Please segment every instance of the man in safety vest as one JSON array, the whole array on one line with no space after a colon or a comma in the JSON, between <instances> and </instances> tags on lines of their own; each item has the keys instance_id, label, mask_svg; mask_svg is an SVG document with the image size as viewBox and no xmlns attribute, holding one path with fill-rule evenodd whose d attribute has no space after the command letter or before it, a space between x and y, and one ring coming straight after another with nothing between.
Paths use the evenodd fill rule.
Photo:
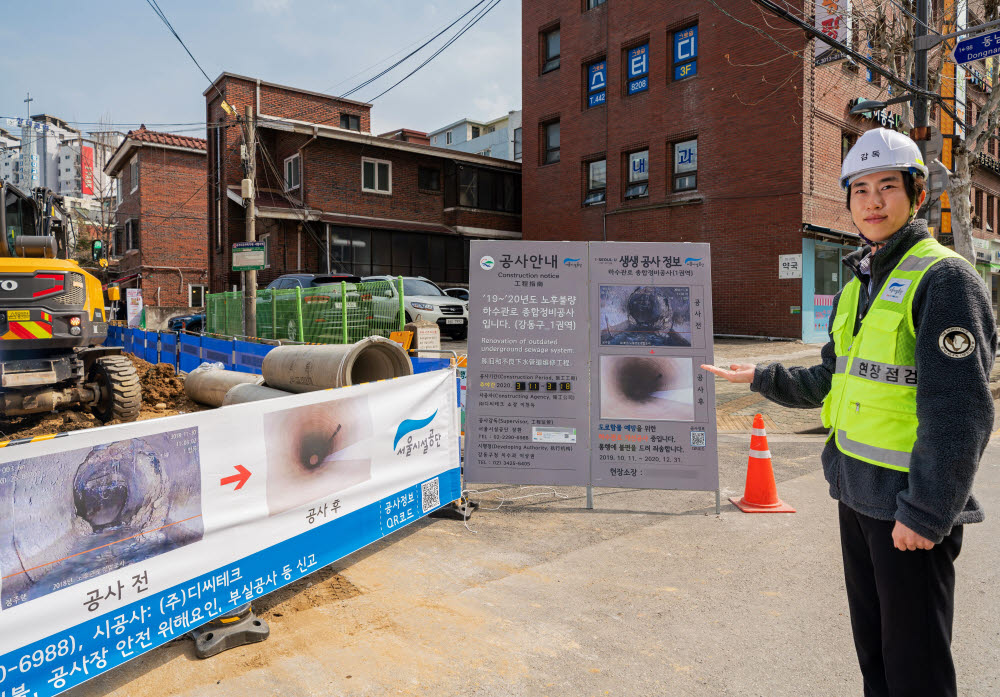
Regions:
<instances>
[{"instance_id":1,"label":"man in safety vest","mask_svg":"<svg viewBox=\"0 0 1000 697\"><path fill-rule=\"evenodd\" d=\"M701 367L732 382L750 383L751 389L785 406L822 409L823 424L830 430L821 459L832 497L838 500L844 569L853 632L867 696L957 696L951 645L956 557L961 549L963 524L983 521L984 513L971 492L974 476L992 430L994 409L988 381L997 345L996 325L985 285L971 264L930 237L925 220L914 218L925 198L924 181L928 173L916 144L903 134L880 128L863 133L844 161L840 180L847 192L847 206L866 246L843 259L855 276L836 297L821 365L808 368L735 363L728 369Z\"/></svg>"}]
</instances>

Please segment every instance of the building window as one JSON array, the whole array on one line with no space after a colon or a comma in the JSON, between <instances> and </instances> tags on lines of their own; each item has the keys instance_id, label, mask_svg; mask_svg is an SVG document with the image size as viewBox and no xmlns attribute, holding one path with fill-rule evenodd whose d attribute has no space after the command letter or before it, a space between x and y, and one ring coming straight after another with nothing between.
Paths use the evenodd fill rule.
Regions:
<instances>
[{"instance_id":1,"label":"building window","mask_svg":"<svg viewBox=\"0 0 1000 697\"><path fill-rule=\"evenodd\" d=\"M519 178L513 173L464 165L458 167L458 204L463 207L513 213L520 213L520 201Z\"/></svg>"},{"instance_id":2,"label":"building window","mask_svg":"<svg viewBox=\"0 0 1000 697\"><path fill-rule=\"evenodd\" d=\"M986 217L984 223L983 229L988 232L992 232L993 228L992 224L995 201L995 197L988 194L986 196Z\"/></svg>"},{"instance_id":3,"label":"building window","mask_svg":"<svg viewBox=\"0 0 1000 697\"><path fill-rule=\"evenodd\" d=\"M522 128L516 128L514 131L514 161L521 161L522 157L523 141L523 133Z\"/></svg>"},{"instance_id":4,"label":"building window","mask_svg":"<svg viewBox=\"0 0 1000 697\"><path fill-rule=\"evenodd\" d=\"M697 140L693 139L674 144L673 191L685 191L695 189L697 182L696 178L697 162Z\"/></svg>"},{"instance_id":5,"label":"building window","mask_svg":"<svg viewBox=\"0 0 1000 697\"><path fill-rule=\"evenodd\" d=\"M346 114L340 114L340 128L356 131L360 131L360 117L356 115Z\"/></svg>"},{"instance_id":6,"label":"building window","mask_svg":"<svg viewBox=\"0 0 1000 697\"><path fill-rule=\"evenodd\" d=\"M648 196L648 182L649 154L648 149L640 151L634 152L627 154L627 186L625 192L625 199L639 198Z\"/></svg>"},{"instance_id":7,"label":"building window","mask_svg":"<svg viewBox=\"0 0 1000 697\"><path fill-rule=\"evenodd\" d=\"M627 94L631 95L648 90L649 84L649 46L648 42L627 50L625 63L627 80Z\"/></svg>"},{"instance_id":8,"label":"building window","mask_svg":"<svg viewBox=\"0 0 1000 697\"><path fill-rule=\"evenodd\" d=\"M541 73L545 73L559 68L560 64L560 29L557 27L553 29L543 33L541 37L542 41L542 51L543 61Z\"/></svg>"},{"instance_id":9,"label":"building window","mask_svg":"<svg viewBox=\"0 0 1000 697\"><path fill-rule=\"evenodd\" d=\"M423 190L432 191L441 191L441 185L440 170L435 167L418 166L418 188Z\"/></svg>"},{"instance_id":10,"label":"building window","mask_svg":"<svg viewBox=\"0 0 1000 697\"><path fill-rule=\"evenodd\" d=\"M301 179L300 156L297 154L285 159L284 163L285 179L285 191L290 191L299 188Z\"/></svg>"},{"instance_id":11,"label":"building window","mask_svg":"<svg viewBox=\"0 0 1000 697\"><path fill-rule=\"evenodd\" d=\"M189 284L189 307L196 308L204 307L205 303L205 294L206 286L198 284Z\"/></svg>"},{"instance_id":12,"label":"building window","mask_svg":"<svg viewBox=\"0 0 1000 697\"><path fill-rule=\"evenodd\" d=\"M559 163L560 159L560 125L559 120L543 125L544 143L544 151L543 164Z\"/></svg>"},{"instance_id":13,"label":"building window","mask_svg":"<svg viewBox=\"0 0 1000 697\"><path fill-rule=\"evenodd\" d=\"M121 176L114 178L114 184L116 200L116 204L120 205L123 197L122 178Z\"/></svg>"},{"instance_id":14,"label":"building window","mask_svg":"<svg viewBox=\"0 0 1000 697\"><path fill-rule=\"evenodd\" d=\"M585 163L586 171L587 190L583 205L588 206L606 202L606 159Z\"/></svg>"},{"instance_id":15,"label":"building window","mask_svg":"<svg viewBox=\"0 0 1000 697\"><path fill-rule=\"evenodd\" d=\"M849 133L842 133L841 150L841 163L845 160L850 150L853 146L857 139L856 135Z\"/></svg>"},{"instance_id":16,"label":"building window","mask_svg":"<svg viewBox=\"0 0 1000 697\"><path fill-rule=\"evenodd\" d=\"M264 233L258 237L258 241L263 242L264 244L264 253L265 269L270 267L270 233Z\"/></svg>"},{"instance_id":17,"label":"building window","mask_svg":"<svg viewBox=\"0 0 1000 697\"><path fill-rule=\"evenodd\" d=\"M607 0L586 0L586 9L588 10L593 9L599 6L604 4Z\"/></svg>"},{"instance_id":18,"label":"building window","mask_svg":"<svg viewBox=\"0 0 1000 697\"><path fill-rule=\"evenodd\" d=\"M696 25L673 33L673 79L677 81L692 77L697 74L697 55L698 27Z\"/></svg>"},{"instance_id":19,"label":"building window","mask_svg":"<svg viewBox=\"0 0 1000 697\"><path fill-rule=\"evenodd\" d=\"M480 128L477 126L472 126L471 128L472 138L478 138L480 135Z\"/></svg>"},{"instance_id":20,"label":"building window","mask_svg":"<svg viewBox=\"0 0 1000 697\"><path fill-rule=\"evenodd\" d=\"M478 152L479 155L490 157L492 154L491 148L487 148L483 150Z\"/></svg>"},{"instance_id":21,"label":"building window","mask_svg":"<svg viewBox=\"0 0 1000 697\"><path fill-rule=\"evenodd\" d=\"M125 222L124 231L123 248L122 252L134 249L139 250L139 220L131 219Z\"/></svg>"},{"instance_id":22,"label":"building window","mask_svg":"<svg viewBox=\"0 0 1000 697\"><path fill-rule=\"evenodd\" d=\"M138 154L132 158L130 165L130 184L131 186L130 193L134 193L137 189L139 185L139 165Z\"/></svg>"},{"instance_id":23,"label":"building window","mask_svg":"<svg viewBox=\"0 0 1000 697\"><path fill-rule=\"evenodd\" d=\"M446 134L446 144L452 144L452 134L449 130Z\"/></svg>"},{"instance_id":24,"label":"building window","mask_svg":"<svg viewBox=\"0 0 1000 697\"><path fill-rule=\"evenodd\" d=\"M391 162L382 160L378 160L367 158L362 158L362 190L368 192L387 194L391 194Z\"/></svg>"},{"instance_id":25,"label":"building window","mask_svg":"<svg viewBox=\"0 0 1000 697\"><path fill-rule=\"evenodd\" d=\"M587 67L587 104L589 108L601 105L606 103L607 71L607 62L604 58L598 61L590 63Z\"/></svg>"}]
</instances>

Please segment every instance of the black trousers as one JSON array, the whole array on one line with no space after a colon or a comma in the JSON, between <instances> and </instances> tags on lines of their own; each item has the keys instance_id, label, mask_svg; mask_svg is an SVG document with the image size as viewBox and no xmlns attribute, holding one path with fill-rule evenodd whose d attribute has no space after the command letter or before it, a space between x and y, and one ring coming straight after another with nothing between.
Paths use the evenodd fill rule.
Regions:
<instances>
[{"instance_id":1,"label":"black trousers","mask_svg":"<svg viewBox=\"0 0 1000 697\"><path fill-rule=\"evenodd\" d=\"M863 677L865 697L957 697L956 678L951 652L955 576L954 563L961 549L963 529L961 525L955 526L949 536L930 550L898 551L893 545L891 534L895 523L865 516L840 503L839 516L846 586L855 645Z\"/></svg>"}]
</instances>

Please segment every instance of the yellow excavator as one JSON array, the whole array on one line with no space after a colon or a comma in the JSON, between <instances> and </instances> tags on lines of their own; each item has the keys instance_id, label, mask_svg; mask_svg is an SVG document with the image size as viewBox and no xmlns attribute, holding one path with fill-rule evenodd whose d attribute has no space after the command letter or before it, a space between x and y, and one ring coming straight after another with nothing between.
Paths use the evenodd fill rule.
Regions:
<instances>
[{"instance_id":1,"label":"yellow excavator","mask_svg":"<svg viewBox=\"0 0 1000 697\"><path fill-rule=\"evenodd\" d=\"M141 390L135 367L119 347L103 347L108 328L101 282L73 260L57 258L57 233L67 219L56 197L48 190L36 188L34 196L5 181L0 188L0 389L0 418L48 412L66 408L89 409L100 421L133 421L138 417L141 405Z\"/></svg>"}]
</instances>

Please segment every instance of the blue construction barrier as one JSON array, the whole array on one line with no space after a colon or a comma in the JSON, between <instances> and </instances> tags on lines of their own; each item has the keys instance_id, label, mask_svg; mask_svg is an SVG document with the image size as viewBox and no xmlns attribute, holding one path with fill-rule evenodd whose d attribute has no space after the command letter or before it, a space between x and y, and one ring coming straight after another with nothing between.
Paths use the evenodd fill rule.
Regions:
<instances>
[{"instance_id":1,"label":"blue construction barrier","mask_svg":"<svg viewBox=\"0 0 1000 697\"><path fill-rule=\"evenodd\" d=\"M449 367L451 361L447 358L433 358L411 357L411 361L413 365L414 374L435 371Z\"/></svg>"},{"instance_id":2,"label":"blue construction barrier","mask_svg":"<svg viewBox=\"0 0 1000 697\"><path fill-rule=\"evenodd\" d=\"M161 332L159 335L161 345L160 350L159 362L172 365L177 370L177 357L178 335L171 332Z\"/></svg>"},{"instance_id":3,"label":"blue construction barrier","mask_svg":"<svg viewBox=\"0 0 1000 697\"><path fill-rule=\"evenodd\" d=\"M202 349L201 354L202 362L222 363L226 369L236 369L233 364L232 356L233 350L233 341L203 336L201 345Z\"/></svg>"},{"instance_id":4,"label":"blue construction barrier","mask_svg":"<svg viewBox=\"0 0 1000 697\"><path fill-rule=\"evenodd\" d=\"M182 372L190 372L197 368L202 362L200 357L202 336L183 333L179 335L180 346L179 355L179 370Z\"/></svg>"},{"instance_id":5,"label":"blue construction barrier","mask_svg":"<svg viewBox=\"0 0 1000 697\"><path fill-rule=\"evenodd\" d=\"M233 342L235 349L235 359L234 369L238 371L258 374L262 374L262 366L263 360L267 353L275 347L272 345L266 345L236 340Z\"/></svg>"},{"instance_id":6,"label":"blue construction barrier","mask_svg":"<svg viewBox=\"0 0 1000 697\"><path fill-rule=\"evenodd\" d=\"M155 331L145 331L145 352L141 357L149 363L154 365L159 362L159 349L158 345L159 337L159 333Z\"/></svg>"}]
</instances>

